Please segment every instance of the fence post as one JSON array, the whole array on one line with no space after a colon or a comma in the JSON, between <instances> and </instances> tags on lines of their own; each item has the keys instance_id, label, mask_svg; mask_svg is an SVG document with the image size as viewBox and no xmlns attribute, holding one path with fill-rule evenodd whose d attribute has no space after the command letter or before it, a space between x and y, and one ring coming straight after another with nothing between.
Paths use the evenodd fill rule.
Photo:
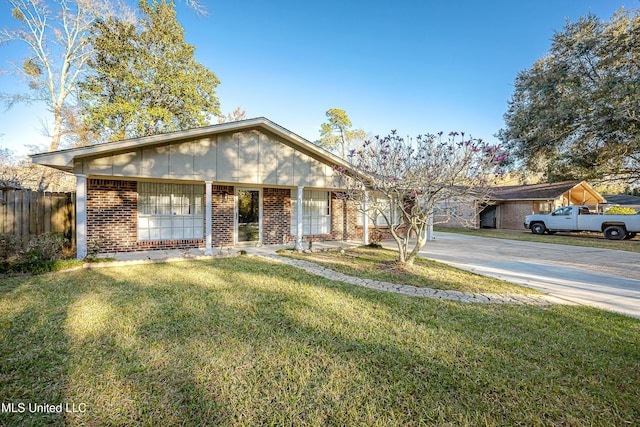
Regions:
<instances>
[{"instance_id":1,"label":"fence post","mask_svg":"<svg viewBox=\"0 0 640 427\"><path fill-rule=\"evenodd\" d=\"M29 240L29 218L30 196L30 190L21 190L22 198L22 202L20 220L20 234L22 239L25 244L27 244Z\"/></svg>"},{"instance_id":2,"label":"fence post","mask_svg":"<svg viewBox=\"0 0 640 427\"><path fill-rule=\"evenodd\" d=\"M6 214L8 203L7 205L6 195L6 191L4 190L0 190L0 233L5 233L6 227Z\"/></svg>"},{"instance_id":3,"label":"fence post","mask_svg":"<svg viewBox=\"0 0 640 427\"><path fill-rule=\"evenodd\" d=\"M12 189L4 191L5 212L4 233L17 235L15 228L15 224L16 192Z\"/></svg>"},{"instance_id":4,"label":"fence post","mask_svg":"<svg viewBox=\"0 0 640 427\"><path fill-rule=\"evenodd\" d=\"M38 191L31 191L30 194L29 219L28 217L29 228L29 232L30 236L37 235L38 217L37 213L38 205Z\"/></svg>"}]
</instances>

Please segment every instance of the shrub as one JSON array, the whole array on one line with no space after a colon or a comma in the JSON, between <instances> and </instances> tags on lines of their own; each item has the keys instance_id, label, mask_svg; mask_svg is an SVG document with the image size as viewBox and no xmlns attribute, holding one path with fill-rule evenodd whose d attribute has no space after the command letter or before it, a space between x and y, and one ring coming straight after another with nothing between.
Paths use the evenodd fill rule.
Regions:
<instances>
[{"instance_id":1,"label":"shrub","mask_svg":"<svg viewBox=\"0 0 640 427\"><path fill-rule=\"evenodd\" d=\"M379 243L384 239L384 235L380 230L376 229L373 229L369 234L369 244L366 246L373 248L380 248L383 246Z\"/></svg>"},{"instance_id":2,"label":"shrub","mask_svg":"<svg viewBox=\"0 0 640 427\"><path fill-rule=\"evenodd\" d=\"M0 261L4 262L10 259L18 256L19 251L22 246L22 239L12 234L7 233L5 234L0 234Z\"/></svg>"},{"instance_id":3,"label":"shrub","mask_svg":"<svg viewBox=\"0 0 640 427\"><path fill-rule=\"evenodd\" d=\"M626 207L620 206L615 206L610 208L605 211L605 214L615 214L630 215L634 215L637 213L634 209Z\"/></svg>"},{"instance_id":4,"label":"shrub","mask_svg":"<svg viewBox=\"0 0 640 427\"><path fill-rule=\"evenodd\" d=\"M24 249L21 244L21 239L5 234L0 237L0 272L4 273L9 272L32 273L37 274L54 270L58 261L63 257L63 251L66 241L62 233L49 233L41 235L32 236Z\"/></svg>"},{"instance_id":5,"label":"shrub","mask_svg":"<svg viewBox=\"0 0 640 427\"><path fill-rule=\"evenodd\" d=\"M100 254L102 247L106 244L106 239L99 237L94 237L87 242L87 254L85 258L88 261L95 262L98 258L98 254Z\"/></svg>"}]
</instances>

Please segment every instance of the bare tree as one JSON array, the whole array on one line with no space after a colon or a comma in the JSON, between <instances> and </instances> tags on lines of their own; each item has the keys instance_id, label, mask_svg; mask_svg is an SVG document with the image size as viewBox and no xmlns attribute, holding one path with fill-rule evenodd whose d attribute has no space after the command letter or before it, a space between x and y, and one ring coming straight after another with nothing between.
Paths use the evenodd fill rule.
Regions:
<instances>
[{"instance_id":1,"label":"bare tree","mask_svg":"<svg viewBox=\"0 0 640 427\"><path fill-rule=\"evenodd\" d=\"M75 91L77 82L91 53L91 46L88 42L88 31L96 16L110 15L115 8L109 1L95 0L79 0L75 1L55 0L46 2L42 0L8 0L12 7L12 16L20 25L14 29L3 29L0 33L0 39L3 43L18 42L26 44L28 55L20 64L14 64L12 72L26 80L30 89L29 93L1 94L9 107L16 102L44 102L53 113L53 127L50 133L51 141L48 149L57 150L60 145L65 110L69 108L69 100Z\"/></svg>"},{"instance_id":2,"label":"bare tree","mask_svg":"<svg viewBox=\"0 0 640 427\"><path fill-rule=\"evenodd\" d=\"M242 106L238 106L236 109L229 113L225 116L223 115L218 117L218 121L217 119L218 124L243 120L246 118L246 110L243 109Z\"/></svg>"},{"instance_id":3,"label":"bare tree","mask_svg":"<svg viewBox=\"0 0 640 427\"><path fill-rule=\"evenodd\" d=\"M70 174L57 170L39 165L32 164L30 159L17 157L10 149L0 149L0 187L11 187L29 189L39 191L72 191L75 187L75 178Z\"/></svg>"},{"instance_id":4,"label":"bare tree","mask_svg":"<svg viewBox=\"0 0 640 427\"><path fill-rule=\"evenodd\" d=\"M0 43L18 42L26 45L27 56L20 63L13 63L8 71L26 81L30 90L22 93L6 93L0 94L7 108L19 102L45 102L54 117L52 127L48 132L51 139L49 150L54 151L60 147L62 137L65 132L65 117L71 117L75 108L74 103L77 84L93 51L89 38L89 29L97 17L106 17L116 15L123 21L135 21L136 17L125 1L107 0L8 0L12 7L12 16L19 25L15 28L5 28L0 31ZM186 5L199 14L206 15L206 7L199 0L185 0Z\"/></svg>"},{"instance_id":5,"label":"bare tree","mask_svg":"<svg viewBox=\"0 0 640 427\"><path fill-rule=\"evenodd\" d=\"M473 138L464 139L464 134L452 133L443 138L442 134L418 136L415 140L401 138L393 130L390 135L382 138L377 136L372 140L367 141L358 149L349 151L348 159L353 168L338 168L346 190L338 195L359 204L361 210L381 216L389 227L389 231L399 247L399 264L412 265L418 253L425 244L427 227L432 223L434 210L444 204L472 204L486 200L491 186L500 172L500 166L508 155L498 146L491 146ZM444 222L456 213L443 211L439 216ZM415 245L410 249L410 240L415 236ZM394 215L400 216L399 220L394 219Z\"/></svg>"}]
</instances>

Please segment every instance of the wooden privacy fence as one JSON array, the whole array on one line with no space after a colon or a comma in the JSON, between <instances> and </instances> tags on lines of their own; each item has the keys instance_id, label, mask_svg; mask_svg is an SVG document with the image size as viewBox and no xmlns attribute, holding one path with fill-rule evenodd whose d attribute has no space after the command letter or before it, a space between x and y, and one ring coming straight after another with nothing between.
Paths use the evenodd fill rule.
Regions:
<instances>
[{"instance_id":1,"label":"wooden privacy fence","mask_svg":"<svg viewBox=\"0 0 640 427\"><path fill-rule=\"evenodd\" d=\"M9 189L0 191L0 233L12 234L27 242L30 236L38 235L51 232L62 232L75 246L75 193L40 192L28 190L19 190Z\"/></svg>"}]
</instances>

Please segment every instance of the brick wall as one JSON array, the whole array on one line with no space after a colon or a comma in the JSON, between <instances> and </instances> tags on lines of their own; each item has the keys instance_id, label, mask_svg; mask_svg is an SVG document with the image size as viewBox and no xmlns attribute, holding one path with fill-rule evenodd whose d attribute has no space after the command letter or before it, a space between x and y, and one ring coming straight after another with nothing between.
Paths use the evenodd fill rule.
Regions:
<instances>
[{"instance_id":1,"label":"brick wall","mask_svg":"<svg viewBox=\"0 0 640 427\"><path fill-rule=\"evenodd\" d=\"M447 213L441 214L436 213L434 216L434 224L439 227L450 228L465 228L478 229L480 226L479 222L480 220L479 213L480 211L475 202L472 201L467 203L449 203L445 206L441 206L440 209L445 210L451 209L453 213L451 214Z\"/></svg>"},{"instance_id":2,"label":"brick wall","mask_svg":"<svg viewBox=\"0 0 640 427\"><path fill-rule=\"evenodd\" d=\"M204 248L206 239L169 240L145 242L137 242L137 208L138 194L136 181L88 179L87 186L87 238L90 248L97 245L99 253L140 251L159 249L179 249ZM295 239L290 233L291 209L290 197L292 192L288 189L267 188L263 190L263 244L282 244ZM234 245L234 187L212 185L212 247L229 246ZM341 200L331 193L331 233L317 236L305 236L314 240L355 240L362 236L356 228L358 212L355 203Z\"/></svg>"},{"instance_id":3,"label":"brick wall","mask_svg":"<svg viewBox=\"0 0 640 427\"><path fill-rule=\"evenodd\" d=\"M350 201L342 200L336 197L336 194L331 193L331 210L332 214L331 223L331 239L344 241L349 240L356 240L362 237L362 227L360 227L360 236L358 236L357 223L357 217L359 214L357 209L357 205L355 201Z\"/></svg>"},{"instance_id":4,"label":"brick wall","mask_svg":"<svg viewBox=\"0 0 640 427\"><path fill-rule=\"evenodd\" d=\"M533 202L529 201L525 201L521 202L510 202L498 206L497 218L497 227L505 229L524 229L523 225L525 216L533 214Z\"/></svg>"},{"instance_id":5,"label":"brick wall","mask_svg":"<svg viewBox=\"0 0 640 427\"><path fill-rule=\"evenodd\" d=\"M263 188L263 234L262 239L264 244L286 244L290 239L291 194L291 190L287 189L267 188Z\"/></svg>"},{"instance_id":6,"label":"brick wall","mask_svg":"<svg viewBox=\"0 0 640 427\"><path fill-rule=\"evenodd\" d=\"M212 247L231 246L234 244L234 216L235 212L234 199L234 186L224 186L212 185Z\"/></svg>"},{"instance_id":7,"label":"brick wall","mask_svg":"<svg viewBox=\"0 0 640 427\"><path fill-rule=\"evenodd\" d=\"M388 226L380 226L376 227L370 224L369 229L369 241L390 239L394 238ZM361 225L356 226L356 240L362 240L364 227ZM406 226L402 225L396 229L396 233L400 235L404 234L406 231Z\"/></svg>"},{"instance_id":8,"label":"brick wall","mask_svg":"<svg viewBox=\"0 0 640 427\"><path fill-rule=\"evenodd\" d=\"M167 240L154 242L137 242L137 181L93 179L87 179L87 239L89 251L95 246L99 253L143 251L157 249L177 249L204 248L204 239Z\"/></svg>"},{"instance_id":9,"label":"brick wall","mask_svg":"<svg viewBox=\"0 0 640 427\"><path fill-rule=\"evenodd\" d=\"M133 181L105 180L101 179L88 179L86 204L87 212L87 240L89 250L96 249L100 252L108 252L132 250L136 245L137 191L137 182Z\"/></svg>"}]
</instances>

